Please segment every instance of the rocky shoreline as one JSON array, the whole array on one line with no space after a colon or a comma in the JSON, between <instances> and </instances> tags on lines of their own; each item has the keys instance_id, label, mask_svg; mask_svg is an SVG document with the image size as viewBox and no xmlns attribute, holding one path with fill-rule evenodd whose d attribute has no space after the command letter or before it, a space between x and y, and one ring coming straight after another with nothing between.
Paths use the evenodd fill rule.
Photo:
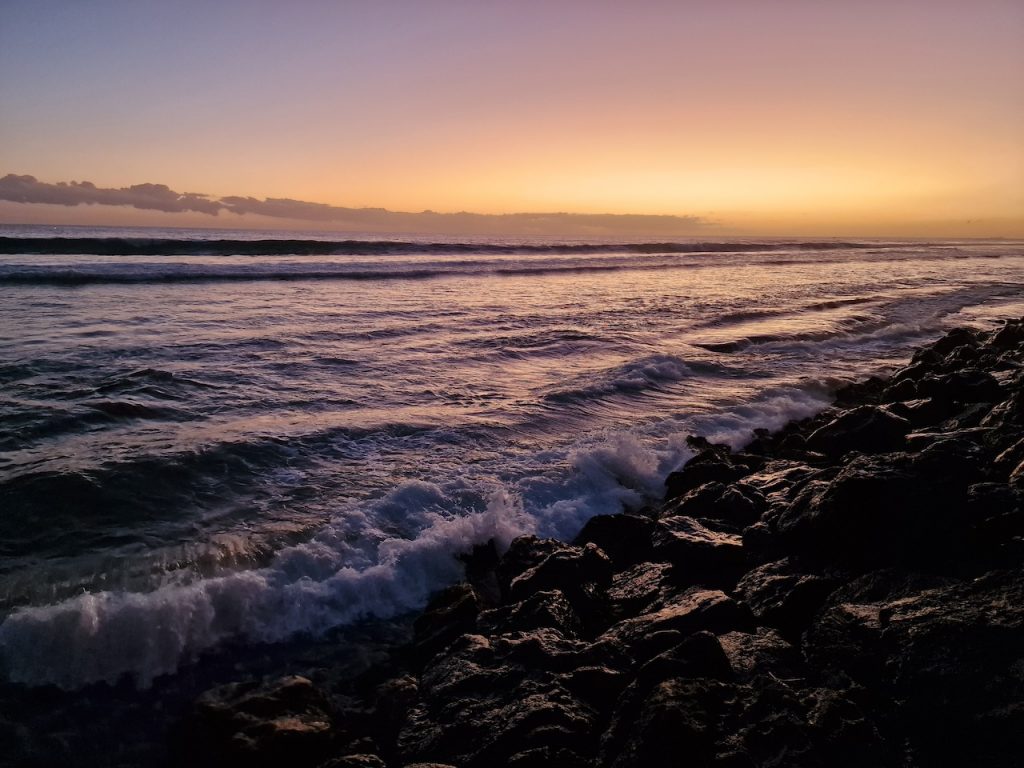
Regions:
<instances>
[{"instance_id":1,"label":"rocky shoreline","mask_svg":"<svg viewBox=\"0 0 1024 768\"><path fill-rule=\"evenodd\" d=\"M439 593L415 622L413 641L357 678L330 685L299 677L221 687L205 693L172 734L171 755L180 765L299 766L331 768L542 766L577 768L684 765L723 768L839 766L1012 766L1024 756L1024 319L990 332L958 328L914 355L911 364L886 379L873 379L841 390L832 409L771 434L761 431L739 452L692 437L697 456L668 478L665 503L657 508L591 519L572 544L522 536L504 553L482 546L466 557L466 581Z\"/></svg>"}]
</instances>

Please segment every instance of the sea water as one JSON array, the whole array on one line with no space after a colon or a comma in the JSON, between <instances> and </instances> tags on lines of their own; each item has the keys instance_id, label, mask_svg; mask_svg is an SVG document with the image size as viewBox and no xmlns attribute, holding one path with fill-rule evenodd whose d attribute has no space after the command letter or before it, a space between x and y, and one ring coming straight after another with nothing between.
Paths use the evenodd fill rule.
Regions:
<instances>
[{"instance_id":1,"label":"sea water","mask_svg":"<svg viewBox=\"0 0 1024 768\"><path fill-rule=\"evenodd\" d=\"M459 554L493 538L500 548L522 533L570 539L590 517L657 502L666 475L690 457L685 436L695 433L739 447L757 427L774 428L822 409L840 383L887 371L949 327L1024 314L1024 243L1017 241L884 241L718 240L659 243L599 240L386 238L315 233L2 227L0 241L0 674L11 683L75 688L102 681L146 687L223 648L285 643L369 619L385 621L423 606L431 593L461 577Z\"/></svg>"}]
</instances>

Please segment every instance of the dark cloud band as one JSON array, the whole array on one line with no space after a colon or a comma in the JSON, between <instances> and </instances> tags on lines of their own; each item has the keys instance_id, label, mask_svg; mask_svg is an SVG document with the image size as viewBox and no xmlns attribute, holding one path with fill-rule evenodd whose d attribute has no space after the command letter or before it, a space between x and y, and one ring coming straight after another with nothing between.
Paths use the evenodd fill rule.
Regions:
<instances>
[{"instance_id":1,"label":"dark cloud band","mask_svg":"<svg viewBox=\"0 0 1024 768\"><path fill-rule=\"evenodd\" d=\"M129 206L137 209L167 212L195 212L216 216L222 211L239 215L252 215L342 226L354 229L428 232L451 231L535 234L559 234L569 230L577 234L638 233L663 234L680 234L705 228L711 223L696 216L548 213L478 214L472 213L398 212L380 208L350 208L283 198L256 199L251 197L227 196L218 198L191 192L179 193L162 184L145 183L121 188L101 188L88 181L48 183L39 181L34 176L9 174L0 179L0 199L18 203L72 206L85 205Z\"/></svg>"}]
</instances>

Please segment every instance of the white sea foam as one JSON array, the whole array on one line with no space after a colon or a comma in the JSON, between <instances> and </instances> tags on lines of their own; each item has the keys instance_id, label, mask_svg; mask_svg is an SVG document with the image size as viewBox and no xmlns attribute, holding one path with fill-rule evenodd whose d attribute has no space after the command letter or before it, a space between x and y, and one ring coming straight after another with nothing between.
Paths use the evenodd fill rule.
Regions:
<instances>
[{"instance_id":1,"label":"white sea foam","mask_svg":"<svg viewBox=\"0 0 1024 768\"><path fill-rule=\"evenodd\" d=\"M265 569L239 572L182 586L169 586L147 593L104 592L83 595L55 605L20 609L0 624L0 644L8 676L13 681L34 684L51 683L68 689L96 681L114 682L124 674L132 675L139 686L148 686L156 676L169 673L229 637L261 642L279 641L300 632L316 633L367 617L387 618L422 606L431 592L460 578L461 566L452 554L468 551L474 544L492 539L505 548L513 537L533 530L517 499L496 494L483 511L450 518L435 517L413 539L385 538L377 546L377 562L364 568L324 566L336 561L339 553L330 549L331 529L312 542L282 551L273 565Z\"/></svg>"},{"instance_id":2,"label":"white sea foam","mask_svg":"<svg viewBox=\"0 0 1024 768\"><path fill-rule=\"evenodd\" d=\"M128 674L142 688L230 638L259 643L281 641L299 633L318 633L362 619L391 617L423 607L432 592L461 578L462 564L453 556L492 539L503 550L515 536L527 533L570 539L594 515L614 513L661 498L664 476L693 454L684 437L693 430L738 447L757 426L773 428L820 409L827 401L824 388L779 390L725 413L684 422L669 434L615 433L591 439L560 457L544 454L534 458L543 470L526 474L507 488L482 489L490 495L481 510L460 509L459 494L467 489L454 482L450 487L419 481L405 482L379 500L348 510L308 542L281 550L268 567L163 587L147 593L107 592L84 594L54 605L27 607L12 613L0 627L0 648L7 676L13 681L73 688L96 681L114 682ZM406 536L388 532L399 525L407 529Z\"/></svg>"}]
</instances>

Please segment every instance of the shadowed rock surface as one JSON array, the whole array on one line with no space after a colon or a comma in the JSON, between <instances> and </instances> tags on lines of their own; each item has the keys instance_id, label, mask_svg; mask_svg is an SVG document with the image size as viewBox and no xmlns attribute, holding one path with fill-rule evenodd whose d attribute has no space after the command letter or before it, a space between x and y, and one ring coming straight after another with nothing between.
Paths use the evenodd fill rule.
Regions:
<instances>
[{"instance_id":1,"label":"shadowed rock surface","mask_svg":"<svg viewBox=\"0 0 1024 768\"><path fill-rule=\"evenodd\" d=\"M503 554L484 546L466 556L467 581L439 593L415 623L413 642L365 675L319 690L303 677L221 688L204 694L176 735L183 764L411 768L701 766L728 768L1019 766L1024 745L1024 323L1013 321L992 332L955 329L887 379L874 379L839 390L835 408L772 434L759 430L741 453L694 438L695 458L667 479L666 502L661 508L591 519L572 544L522 536Z\"/></svg>"}]
</instances>

